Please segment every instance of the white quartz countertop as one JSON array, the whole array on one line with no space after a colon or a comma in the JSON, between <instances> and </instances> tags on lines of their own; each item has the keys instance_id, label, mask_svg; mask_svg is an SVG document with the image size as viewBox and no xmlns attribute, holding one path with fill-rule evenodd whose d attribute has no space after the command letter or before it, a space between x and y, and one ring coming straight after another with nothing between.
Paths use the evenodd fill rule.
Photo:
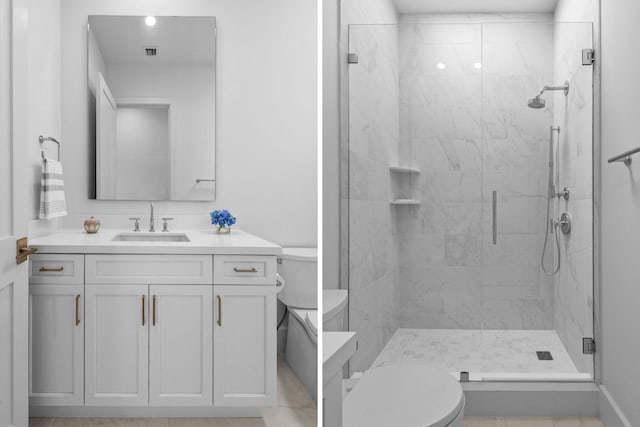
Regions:
<instances>
[{"instance_id":1,"label":"white quartz countertop","mask_svg":"<svg viewBox=\"0 0 640 427\"><path fill-rule=\"evenodd\" d=\"M183 233L188 236L190 242L147 242L113 241L114 236L121 233L132 234L131 230L117 229L101 229L97 234L89 234L81 230L66 230L40 237L30 239L30 246L38 249L38 253L77 253L94 254L98 253L149 254L235 254L258 255L276 255L281 254L281 247L277 245L238 229L234 228L229 234L218 234L211 230L172 230L171 234ZM154 233L142 231L134 234L143 235L147 234L162 235L161 230Z\"/></svg>"}]
</instances>

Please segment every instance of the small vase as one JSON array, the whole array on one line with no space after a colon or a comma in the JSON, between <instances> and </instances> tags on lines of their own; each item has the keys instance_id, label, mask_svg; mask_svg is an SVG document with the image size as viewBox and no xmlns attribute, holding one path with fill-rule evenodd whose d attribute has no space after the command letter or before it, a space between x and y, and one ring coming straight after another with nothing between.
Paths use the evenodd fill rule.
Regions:
<instances>
[{"instance_id":1,"label":"small vase","mask_svg":"<svg viewBox=\"0 0 640 427\"><path fill-rule=\"evenodd\" d=\"M97 233L100 228L101 222L100 224L100 220L91 216L90 218L85 220L83 224L83 227L86 232L90 234L94 234Z\"/></svg>"},{"instance_id":2,"label":"small vase","mask_svg":"<svg viewBox=\"0 0 640 427\"><path fill-rule=\"evenodd\" d=\"M226 234L230 233L231 229L231 228L227 226L223 226L217 225L216 232L219 234Z\"/></svg>"}]
</instances>

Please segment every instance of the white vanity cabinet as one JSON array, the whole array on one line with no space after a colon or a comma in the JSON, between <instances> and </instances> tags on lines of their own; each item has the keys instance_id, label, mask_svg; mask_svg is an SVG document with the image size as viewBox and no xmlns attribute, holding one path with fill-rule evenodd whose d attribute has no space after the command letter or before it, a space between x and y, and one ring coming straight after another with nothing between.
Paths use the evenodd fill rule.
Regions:
<instances>
[{"instance_id":1,"label":"white vanity cabinet","mask_svg":"<svg viewBox=\"0 0 640 427\"><path fill-rule=\"evenodd\" d=\"M102 285L92 284L86 286L85 294L86 298L85 316L86 322L85 373L85 404L89 406L146 406L148 402L148 289L147 285Z\"/></svg>"},{"instance_id":2,"label":"white vanity cabinet","mask_svg":"<svg viewBox=\"0 0 640 427\"><path fill-rule=\"evenodd\" d=\"M214 332L214 405L219 406L270 406L276 402L276 306L275 278L276 257L226 256L214 256L214 315L215 319Z\"/></svg>"},{"instance_id":3,"label":"white vanity cabinet","mask_svg":"<svg viewBox=\"0 0 640 427\"><path fill-rule=\"evenodd\" d=\"M39 253L30 258L30 403L32 416L153 416L167 413L165 407L180 416L256 416L262 407L276 404L276 259L279 247L239 231L227 248L226 241L214 236L214 245L209 247L210 233L191 233L188 238L199 247L177 246L179 253L171 253L171 246L126 246L126 242L114 244L111 235L98 235L94 247L87 245L88 237L71 234L61 247L46 238L40 239Z\"/></svg>"},{"instance_id":4,"label":"white vanity cabinet","mask_svg":"<svg viewBox=\"0 0 640 427\"><path fill-rule=\"evenodd\" d=\"M212 257L204 255L86 255L87 334L85 384L86 390L85 405L93 406L211 406L212 399Z\"/></svg>"},{"instance_id":5,"label":"white vanity cabinet","mask_svg":"<svg viewBox=\"0 0 640 427\"><path fill-rule=\"evenodd\" d=\"M84 322L83 318L84 296L83 255L41 255L31 255L29 298L29 393L31 405L46 405L51 406L83 404L84 338Z\"/></svg>"},{"instance_id":6,"label":"white vanity cabinet","mask_svg":"<svg viewBox=\"0 0 640 427\"><path fill-rule=\"evenodd\" d=\"M86 313L87 334L85 383L86 387L86 406L212 406L212 285L123 285L99 285L87 284L86 289Z\"/></svg>"},{"instance_id":7,"label":"white vanity cabinet","mask_svg":"<svg viewBox=\"0 0 640 427\"><path fill-rule=\"evenodd\" d=\"M149 287L151 308L149 350L149 406L211 406L213 402L212 398L213 364L212 353L213 349L212 292L214 288L210 285L153 285Z\"/></svg>"}]
</instances>

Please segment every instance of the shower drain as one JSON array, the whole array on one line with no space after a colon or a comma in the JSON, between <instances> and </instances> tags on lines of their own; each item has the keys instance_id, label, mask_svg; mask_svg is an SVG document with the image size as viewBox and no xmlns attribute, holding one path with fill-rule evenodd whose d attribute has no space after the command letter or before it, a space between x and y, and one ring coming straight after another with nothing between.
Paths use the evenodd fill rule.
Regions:
<instances>
[{"instance_id":1,"label":"shower drain","mask_svg":"<svg viewBox=\"0 0 640 427\"><path fill-rule=\"evenodd\" d=\"M550 351L536 351L536 354L538 358L538 360L553 360L553 358Z\"/></svg>"}]
</instances>

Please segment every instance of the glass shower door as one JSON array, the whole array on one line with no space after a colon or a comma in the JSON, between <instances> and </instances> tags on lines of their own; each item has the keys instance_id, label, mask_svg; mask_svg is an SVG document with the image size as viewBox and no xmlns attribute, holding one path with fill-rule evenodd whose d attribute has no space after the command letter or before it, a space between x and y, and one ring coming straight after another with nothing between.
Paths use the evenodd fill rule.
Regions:
<instances>
[{"instance_id":1,"label":"glass shower door","mask_svg":"<svg viewBox=\"0 0 640 427\"><path fill-rule=\"evenodd\" d=\"M348 147L343 147L342 153L348 160L348 189L349 307L349 329L358 333L359 350L350 360L349 364L351 373L367 370L399 327L398 318L398 236L395 209L389 204L393 197L389 166L397 163L399 148L398 39L398 30L396 25L359 25L350 27L349 38L349 51L358 54L358 62L349 65L349 130Z\"/></svg>"},{"instance_id":2,"label":"glass shower door","mask_svg":"<svg viewBox=\"0 0 640 427\"><path fill-rule=\"evenodd\" d=\"M591 68L580 64L581 49L591 47L590 24L524 23L483 24L482 99L482 196L483 200L482 243L482 326L487 372L530 374L530 379L543 379L546 375L592 373L593 362L582 356L582 336L592 336L592 277L585 273L576 281L577 270L592 272L591 218L592 123ZM558 219L561 212L569 210L580 222L581 230L566 236L559 232L560 252L555 244L554 225L547 226L547 208L550 201L550 219ZM550 159L553 163L554 192L566 186L580 189L567 200L548 197ZM562 90L545 92L541 97L547 102L544 108L530 108L527 101L536 96L544 86L561 86L569 80L570 89L566 97ZM544 257L545 269L550 273L557 265L559 256L562 264L557 275L548 275L541 266L546 236L546 248ZM510 360L501 357L505 348L515 349Z\"/></svg>"},{"instance_id":3,"label":"glass shower door","mask_svg":"<svg viewBox=\"0 0 640 427\"><path fill-rule=\"evenodd\" d=\"M395 178L411 180L411 193L421 202L414 208L398 207L400 270L400 324L402 328L437 329L464 329L477 330L481 328L481 238L481 88L481 24L403 24L399 26L400 96L400 161L418 169L419 173L409 177L399 176Z\"/></svg>"},{"instance_id":4,"label":"glass shower door","mask_svg":"<svg viewBox=\"0 0 640 427\"><path fill-rule=\"evenodd\" d=\"M581 51L592 46L592 24L530 23L505 22L492 24L444 24L350 25L348 51L358 56L348 67L348 144L342 148L349 232L343 248L348 247L349 329L359 334L359 350L349 363L351 374L389 363L422 363L440 367L456 375L461 371L471 371L471 380L589 380L593 375L593 356L582 354L582 337L593 337L593 290L592 67L581 65ZM569 186L570 200L552 198L550 216L557 220L563 211L572 214L572 234L559 236L559 251L547 227L550 133L553 137L555 193ZM545 108L530 109L527 102L547 86L562 85L569 80L570 91L545 91ZM545 266L552 271L559 254L562 265L557 275L547 275L540 266L546 237Z\"/></svg>"}]
</instances>

